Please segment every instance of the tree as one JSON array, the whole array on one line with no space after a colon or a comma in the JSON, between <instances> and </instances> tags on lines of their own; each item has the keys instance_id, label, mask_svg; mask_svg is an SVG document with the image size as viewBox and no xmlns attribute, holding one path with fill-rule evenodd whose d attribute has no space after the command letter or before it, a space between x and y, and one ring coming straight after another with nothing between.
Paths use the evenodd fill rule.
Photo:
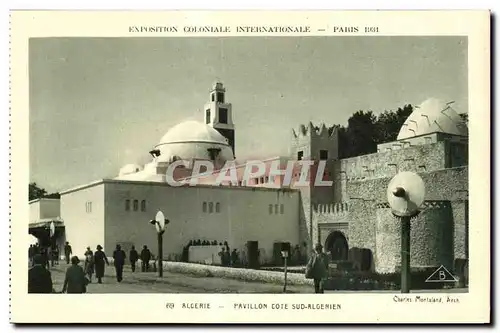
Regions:
<instances>
[{"instance_id":1,"label":"tree","mask_svg":"<svg viewBox=\"0 0 500 333\"><path fill-rule=\"evenodd\" d=\"M402 108L398 108L397 112L390 111L386 111L378 116L376 125L377 129L377 135L376 140L377 144L393 141L397 140L397 137L402 126L413 110L413 107L410 105L406 105Z\"/></svg>"},{"instance_id":2,"label":"tree","mask_svg":"<svg viewBox=\"0 0 500 333\"><path fill-rule=\"evenodd\" d=\"M30 200L38 199L43 197L48 194L47 193L45 189L39 187L35 182L29 184L29 200L32 201Z\"/></svg>"},{"instance_id":3,"label":"tree","mask_svg":"<svg viewBox=\"0 0 500 333\"><path fill-rule=\"evenodd\" d=\"M349 118L347 127L341 126L339 128L339 158L345 158L370 153L377 149L375 140L376 136L376 128L375 124L377 119L371 110L367 112L360 110L355 113Z\"/></svg>"},{"instance_id":4,"label":"tree","mask_svg":"<svg viewBox=\"0 0 500 333\"><path fill-rule=\"evenodd\" d=\"M54 198L58 199L60 198L60 194L56 192L54 193L47 194L47 191L43 188L39 187L36 183L37 182L33 182L29 184L29 201L42 198Z\"/></svg>"},{"instance_id":5,"label":"tree","mask_svg":"<svg viewBox=\"0 0 500 333\"><path fill-rule=\"evenodd\" d=\"M377 117L370 111L358 111L349 118L347 127L339 126L339 158L347 158L376 152L378 144L386 142L395 141L400 130L403 124L414 109L411 105L406 105L402 108L398 108L397 111L386 111ZM331 127L330 132L334 129Z\"/></svg>"}]
</instances>

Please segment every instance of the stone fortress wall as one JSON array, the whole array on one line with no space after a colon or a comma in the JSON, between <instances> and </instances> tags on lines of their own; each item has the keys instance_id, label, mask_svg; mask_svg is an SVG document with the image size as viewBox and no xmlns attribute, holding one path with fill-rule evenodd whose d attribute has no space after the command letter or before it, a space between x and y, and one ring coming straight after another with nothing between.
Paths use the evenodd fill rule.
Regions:
<instances>
[{"instance_id":1,"label":"stone fortress wall","mask_svg":"<svg viewBox=\"0 0 500 333\"><path fill-rule=\"evenodd\" d=\"M329 238L333 233L340 233L345 237L349 248L355 247L369 249L373 256L372 270L380 272L393 272L398 269L400 258L400 234L398 220L392 215L387 203L386 192L389 181L399 172L410 171L420 174L426 185L426 199L424 210L412 223L412 267L424 267L444 265L452 268L455 259L466 259L468 255L468 176L468 137L442 133L432 133L424 135L379 145L378 152L370 154L343 159L329 157L326 172L334 185L330 188L317 188L313 186L301 190L301 239L311 245L319 241L328 252ZM304 159L308 158L319 159L319 150L329 145L336 147L327 151L338 151L338 132L327 133L323 124L319 131L310 124L301 126L298 133L293 132L290 158L296 157L298 151L303 151Z\"/></svg>"},{"instance_id":2,"label":"stone fortress wall","mask_svg":"<svg viewBox=\"0 0 500 333\"><path fill-rule=\"evenodd\" d=\"M400 261L400 236L399 221L393 216L387 203L386 194L387 187L393 176L364 180L347 182L347 202L329 205L319 205L313 214L313 224L319 231L320 237L319 241L328 249L327 238L334 231L339 231L343 233L348 241L349 248L358 247L372 250L374 260L372 269L381 272L395 272ZM426 189L426 199L423 210L412 222L411 239L411 263L413 267L423 267L444 265L451 268L455 259L468 259L468 166L444 169L419 174L424 181Z\"/></svg>"}]
</instances>

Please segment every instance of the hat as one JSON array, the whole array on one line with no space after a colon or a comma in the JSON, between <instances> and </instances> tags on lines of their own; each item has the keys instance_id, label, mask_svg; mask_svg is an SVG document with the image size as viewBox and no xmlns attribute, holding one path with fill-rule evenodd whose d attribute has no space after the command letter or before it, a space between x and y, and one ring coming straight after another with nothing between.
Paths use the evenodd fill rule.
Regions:
<instances>
[{"instance_id":1,"label":"hat","mask_svg":"<svg viewBox=\"0 0 500 333\"><path fill-rule=\"evenodd\" d=\"M72 258L71 256L71 264L76 265L80 262L79 258L77 256L73 256Z\"/></svg>"},{"instance_id":2,"label":"hat","mask_svg":"<svg viewBox=\"0 0 500 333\"><path fill-rule=\"evenodd\" d=\"M102 246L101 245L97 245L97 250L102 250Z\"/></svg>"}]
</instances>

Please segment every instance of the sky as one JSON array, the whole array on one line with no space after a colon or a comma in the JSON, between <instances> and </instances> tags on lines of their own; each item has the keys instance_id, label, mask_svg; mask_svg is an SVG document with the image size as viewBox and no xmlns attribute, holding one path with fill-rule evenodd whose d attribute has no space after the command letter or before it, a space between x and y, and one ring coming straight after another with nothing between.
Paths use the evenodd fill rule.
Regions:
<instances>
[{"instance_id":1,"label":"sky","mask_svg":"<svg viewBox=\"0 0 500 333\"><path fill-rule=\"evenodd\" d=\"M30 179L50 192L59 191L100 179L116 177L121 166L130 163L144 164L149 161L149 151L172 126L186 120L203 120L203 111L212 83L219 79L226 88L226 101L232 103L237 159L242 160L250 156L270 157L287 154L292 130L307 122L346 125L350 115L359 110L371 110L377 114L386 110L394 110L407 104L418 105L430 96L453 102L456 112L468 112L467 61L467 39L460 37L336 37L327 37L127 38L32 38L29 45L30 107Z\"/></svg>"}]
</instances>

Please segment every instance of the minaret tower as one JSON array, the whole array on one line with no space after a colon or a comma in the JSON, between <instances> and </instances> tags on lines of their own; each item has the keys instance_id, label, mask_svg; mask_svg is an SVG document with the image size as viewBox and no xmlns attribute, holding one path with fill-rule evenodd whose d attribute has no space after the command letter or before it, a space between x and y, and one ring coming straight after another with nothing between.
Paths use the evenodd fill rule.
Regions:
<instances>
[{"instance_id":1,"label":"minaret tower","mask_svg":"<svg viewBox=\"0 0 500 333\"><path fill-rule=\"evenodd\" d=\"M235 155L235 133L232 115L232 104L226 102L226 90L221 82L216 82L212 87L209 97L209 101L205 105L205 123L215 129L226 138Z\"/></svg>"}]
</instances>

